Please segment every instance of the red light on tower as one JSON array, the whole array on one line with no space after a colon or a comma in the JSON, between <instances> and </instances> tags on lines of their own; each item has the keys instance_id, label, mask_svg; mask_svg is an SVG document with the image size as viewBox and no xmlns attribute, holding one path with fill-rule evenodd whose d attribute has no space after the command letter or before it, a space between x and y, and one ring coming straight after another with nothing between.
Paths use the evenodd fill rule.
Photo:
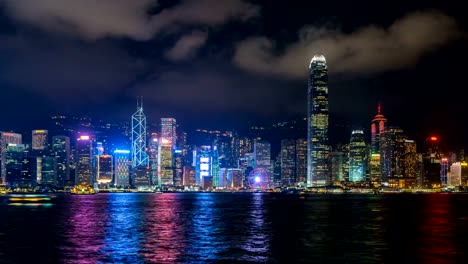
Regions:
<instances>
[{"instance_id":1,"label":"red light on tower","mask_svg":"<svg viewBox=\"0 0 468 264\"><path fill-rule=\"evenodd\" d=\"M429 140L433 141L437 141L439 139L437 137L433 136L429 138L431 139Z\"/></svg>"}]
</instances>

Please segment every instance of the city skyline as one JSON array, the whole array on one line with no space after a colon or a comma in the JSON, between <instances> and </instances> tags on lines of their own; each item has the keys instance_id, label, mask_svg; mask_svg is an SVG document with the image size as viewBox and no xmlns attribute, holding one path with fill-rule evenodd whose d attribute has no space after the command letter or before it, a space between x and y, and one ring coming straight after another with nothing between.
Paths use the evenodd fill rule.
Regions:
<instances>
[{"instance_id":1,"label":"city skyline","mask_svg":"<svg viewBox=\"0 0 468 264\"><path fill-rule=\"evenodd\" d=\"M393 1L377 5L366 1L361 2L367 10L357 9L347 3L310 3L301 1L285 10L280 2L248 1L233 0L221 6L214 1L200 1L193 5L199 9L189 11L187 1L169 5L163 1L158 8L151 10L153 1L142 1L138 4L120 3L103 18L89 19L87 7L97 11L108 10L107 1L98 6L68 5L58 4L56 9L47 4L37 7L32 1L30 13L25 2L5 1L0 2L0 35L3 40L0 45L0 88L3 94L0 103L7 114L0 116L0 129L36 129L51 115L60 114L108 118L110 122L126 120L127 109L134 107L134 97L145 96L145 111L149 119L171 116L189 128L229 129L257 124L262 125L304 117L307 110L304 89L308 63L314 54L325 54L330 68L330 107L331 131L335 120L363 127L367 133L367 121L374 116L376 104L380 101L386 117L401 127L415 139L424 138L429 134L438 134L446 140L458 139L464 146L465 125L453 130L449 127L465 116L462 97L455 95L463 84L462 64L468 56L464 48L467 22L456 3L430 1L416 1L399 5ZM150 10L154 28L140 24L142 10ZM182 12L202 14L186 20L177 18ZM55 18L75 26L62 28ZM381 38L386 44L382 46L372 40ZM350 50L350 55L343 54L343 50ZM129 27L121 26L130 20ZM115 15L120 9L123 16ZM207 12L211 8L220 12ZM329 40L339 38L338 43ZM46 22L38 21L43 16ZM171 23L179 25L173 29ZM343 141L349 136L345 133Z\"/></svg>"}]
</instances>

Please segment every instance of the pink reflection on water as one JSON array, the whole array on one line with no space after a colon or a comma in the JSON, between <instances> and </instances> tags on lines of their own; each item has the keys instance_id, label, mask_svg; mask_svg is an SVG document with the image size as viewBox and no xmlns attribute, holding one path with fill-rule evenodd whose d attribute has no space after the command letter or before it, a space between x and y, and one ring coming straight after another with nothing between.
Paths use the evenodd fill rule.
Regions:
<instances>
[{"instance_id":1,"label":"pink reflection on water","mask_svg":"<svg viewBox=\"0 0 468 264\"><path fill-rule=\"evenodd\" d=\"M63 263L99 263L99 252L103 246L104 230L104 226L107 218L107 214L101 210L98 209L97 200L90 196L75 196L70 201L69 207L70 211L68 214L69 218L66 221L64 232L65 241L61 249L67 257L63 259Z\"/></svg>"},{"instance_id":2,"label":"pink reflection on water","mask_svg":"<svg viewBox=\"0 0 468 264\"><path fill-rule=\"evenodd\" d=\"M173 263L177 261L185 251L185 240L184 235L185 231L184 222L185 221L179 199L176 194L165 193L167 194L156 195L152 195L151 204L152 202L152 207L145 215L145 240L142 244L143 251L141 254L145 259L147 261L154 263Z\"/></svg>"}]
</instances>

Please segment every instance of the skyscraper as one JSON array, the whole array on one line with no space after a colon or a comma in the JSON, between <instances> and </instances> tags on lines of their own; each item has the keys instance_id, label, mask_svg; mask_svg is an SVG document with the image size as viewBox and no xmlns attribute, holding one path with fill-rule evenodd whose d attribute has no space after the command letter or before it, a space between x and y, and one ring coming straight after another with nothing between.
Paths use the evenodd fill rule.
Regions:
<instances>
[{"instance_id":1,"label":"skyscraper","mask_svg":"<svg viewBox=\"0 0 468 264\"><path fill-rule=\"evenodd\" d=\"M405 142L407 138L402 129L395 127L391 127L386 131L385 131L381 140L382 159L382 182L383 184L393 188L404 188L405 182L403 181L404 175L405 147Z\"/></svg>"},{"instance_id":2,"label":"skyscraper","mask_svg":"<svg viewBox=\"0 0 468 264\"><path fill-rule=\"evenodd\" d=\"M209 177L213 176L212 173L212 153L211 146L202 146L196 149L196 154L194 155L196 168L195 170L196 178L196 184L202 187L203 177Z\"/></svg>"},{"instance_id":3,"label":"skyscraper","mask_svg":"<svg viewBox=\"0 0 468 264\"><path fill-rule=\"evenodd\" d=\"M381 106L379 102L377 114L374 118L371 123L371 149L369 162L370 168L369 173L370 171L370 178L371 184L375 186L379 185L381 178L382 173L381 169L382 161L382 154L381 143L384 132L387 130L387 120L381 113Z\"/></svg>"},{"instance_id":4,"label":"skyscraper","mask_svg":"<svg viewBox=\"0 0 468 264\"><path fill-rule=\"evenodd\" d=\"M113 178L113 160L111 155L98 155L97 158L97 181L100 186L108 187L108 184L110 184Z\"/></svg>"},{"instance_id":5,"label":"skyscraper","mask_svg":"<svg viewBox=\"0 0 468 264\"><path fill-rule=\"evenodd\" d=\"M130 157L129 159L130 151L128 150L119 150L119 149L114 151L114 185L118 188L124 188L130 185L130 173L129 168L131 164Z\"/></svg>"},{"instance_id":6,"label":"skyscraper","mask_svg":"<svg viewBox=\"0 0 468 264\"><path fill-rule=\"evenodd\" d=\"M56 157L57 171L57 182L58 186L63 187L70 179L70 141L69 137L65 136L54 136L52 139L52 156Z\"/></svg>"},{"instance_id":7,"label":"skyscraper","mask_svg":"<svg viewBox=\"0 0 468 264\"><path fill-rule=\"evenodd\" d=\"M282 185L289 186L294 184L296 180L296 141L291 139L282 139L281 142L280 158L281 166L281 181Z\"/></svg>"},{"instance_id":8,"label":"skyscraper","mask_svg":"<svg viewBox=\"0 0 468 264\"><path fill-rule=\"evenodd\" d=\"M174 170L173 149L173 145L170 138L160 138L158 146L158 186L165 185L174 185Z\"/></svg>"},{"instance_id":9,"label":"skyscraper","mask_svg":"<svg viewBox=\"0 0 468 264\"><path fill-rule=\"evenodd\" d=\"M137 103L137 110L132 116L132 163L133 167L148 167L149 162L148 156L146 152L146 117L143 111L143 101Z\"/></svg>"},{"instance_id":10,"label":"skyscraper","mask_svg":"<svg viewBox=\"0 0 468 264\"><path fill-rule=\"evenodd\" d=\"M266 141L261 140L254 143L254 168L256 169L258 168L263 169L269 174L267 175L268 179L267 182L271 184L273 182L271 162L271 147L270 143Z\"/></svg>"},{"instance_id":11,"label":"skyscraper","mask_svg":"<svg viewBox=\"0 0 468 264\"><path fill-rule=\"evenodd\" d=\"M0 132L0 166L1 184L4 185L7 183L6 177L7 173L6 168L6 153L7 145L10 144L21 144L22 142L22 135L20 134L8 132Z\"/></svg>"},{"instance_id":12,"label":"skyscraper","mask_svg":"<svg viewBox=\"0 0 468 264\"><path fill-rule=\"evenodd\" d=\"M48 142L47 140L48 132L47 130L32 130L32 150L44 150L47 148Z\"/></svg>"},{"instance_id":13,"label":"skyscraper","mask_svg":"<svg viewBox=\"0 0 468 264\"><path fill-rule=\"evenodd\" d=\"M360 182L365 181L366 169L366 147L363 130L353 130L351 136L350 142L349 159L349 182Z\"/></svg>"},{"instance_id":14,"label":"skyscraper","mask_svg":"<svg viewBox=\"0 0 468 264\"><path fill-rule=\"evenodd\" d=\"M92 165L92 141L90 137L91 136L83 135L77 139L76 146L76 156L77 160L75 184L79 184L84 185L93 186L94 184Z\"/></svg>"},{"instance_id":15,"label":"skyscraper","mask_svg":"<svg viewBox=\"0 0 468 264\"><path fill-rule=\"evenodd\" d=\"M328 92L328 77L326 61L324 55L315 55L312 59L309 68L308 101L307 126L308 132L307 177L307 186L317 186L326 185L328 181L329 170L328 166L329 152L328 125L329 121Z\"/></svg>"},{"instance_id":16,"label":"skyscraper","mask_svg":"<svg viewBox=\"0 0 468 264\"><path fill-rule=\"evenodd\" d=\"M307 177L307 140L302 138L296 140L296 182L301 185L303 186L305 184Z\"/></svg>"},{"instance_id":17,"label":"skyscraper","mask_svg":"<svg viewBox=\"0 0 468 264\"><path fill-rule=\"evenodd\" d=\"M161 118L161 135L159 135L163 138L165 138L171 141L173 149L175 147L177 142L176 125L176 119L174 118Z\"/></svg>"}]
</instances>

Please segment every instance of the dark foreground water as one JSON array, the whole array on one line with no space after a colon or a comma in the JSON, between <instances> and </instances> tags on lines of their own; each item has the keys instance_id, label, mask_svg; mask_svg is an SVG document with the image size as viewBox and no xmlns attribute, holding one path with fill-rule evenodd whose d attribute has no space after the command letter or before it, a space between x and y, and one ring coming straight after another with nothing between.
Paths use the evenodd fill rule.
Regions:
<instances>
[{"instance_id":1,"label":"dark foreground water","mask_svg":"<svg viewBox=\"0 0 468 264\"><path fill-rule=\"evenodd\" d=\"M127 263L220 262L224 263L257 262L297 263L302 262L325 263L468 263L468 195L458 194L368 195L314 195L303 198L292 195L249 193L220 194L216 193L195 193L191 194L101 194L90 196L59 195L52 206L16 206L0 203L0 263Z\"/></svg>"}]
</instances>

